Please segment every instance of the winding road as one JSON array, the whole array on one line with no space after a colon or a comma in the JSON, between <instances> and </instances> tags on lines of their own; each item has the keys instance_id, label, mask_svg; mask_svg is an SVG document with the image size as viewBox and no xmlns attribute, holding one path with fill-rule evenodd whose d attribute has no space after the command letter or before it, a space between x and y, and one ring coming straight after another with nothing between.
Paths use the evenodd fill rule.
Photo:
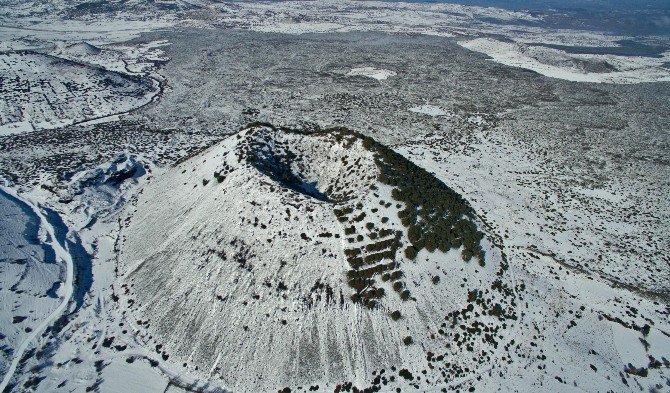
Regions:
<instances>
[{"instance_id":1,"label":"winding road","mask_svg":"<svg viewBox=\"0 0 670 393\"><path fill-rule=\"evenodd\" d=\"M21 360L33 341L61 316L66 309L73 293L73 284L74 272L73 259L67 248L67 245L63 245L58 242L54 227L48 221L36 202L32 201L31 199L19 196L13 189L4 186L0 186L0 190L23 202L31 208L34 213L39 219L41 228L48 233L51 243L45 243L52 248L55 254L57 260L66 264L66 278L63 289L63 296L62 301L56 309L50 314L36 327L32 331L21 343L15 352L11 364L0 385L0 392L5 390L13 376Z\"/></svg>"}]
</instances>

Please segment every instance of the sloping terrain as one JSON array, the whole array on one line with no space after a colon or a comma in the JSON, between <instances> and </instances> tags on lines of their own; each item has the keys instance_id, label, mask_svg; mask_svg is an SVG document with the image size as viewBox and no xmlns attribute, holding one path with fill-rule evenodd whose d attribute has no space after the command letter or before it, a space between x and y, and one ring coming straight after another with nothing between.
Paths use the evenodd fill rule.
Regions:
<instances>
[{"instance_id":1,"label":"sloping terrain","mask_svg":"<svg viewBox=\"0 0 670 393\"><path fill-rule=\"evenodd\" d=\"M151 80L123 74L77 63L56 57L32 52L0 53L0 94L3 98L0 102L0 134L9 134L56 128L74 123L129 111L149 102L158 89Z\"/></svg>"},{"instance_id":2,"label":"sloping terrain","mask_svg":"<svg viewBox=\"0 0 670 393\"><path fill-rule=\"evenodd\" d=\"M18 346L48 314L52 312L58 305L65 273L57 263L52 250L40 241L40 220L25 203L0 190L0 238L2 253L0 257L0 324L0 373L5 374Z\"/></svg>"},{"instance_id":3,"label":"sloping terrain","mask_svg":"<svg viewBox=\"0 0 670 393\"><path fill-rule=\"evenodd\" d=\"M472 360L461 359L459 346L480 353L499 346L495 335L514 315L514 290L501 280L505 266L500 253L478 228L473 212L456 193L394 152L368 138L338 130L308 135L259 125L236 134L198 156L173 167L145 187L122 230L119 261L120 301L148 345L191 370L209 370L209 375L238 391L266 391L289 386L349 384L380 387L390 381L406 378L406 383L420 383L412 376L423 371L426 351L454 360L431 367L427 383L445 372L445 383L457 378ZM441 329L468 319L475 313L478 317L468 331L454 334Z\"/></svg>"}]
</instances>

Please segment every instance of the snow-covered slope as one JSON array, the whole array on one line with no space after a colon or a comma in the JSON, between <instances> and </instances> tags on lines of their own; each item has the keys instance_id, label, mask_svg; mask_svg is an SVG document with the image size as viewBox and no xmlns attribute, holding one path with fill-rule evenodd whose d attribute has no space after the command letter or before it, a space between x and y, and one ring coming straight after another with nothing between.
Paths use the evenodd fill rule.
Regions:
<instances>
[{"instance_id":1,"label":"snow-covered slope","mask_svg":"<svg viewBox=\"0 0 670 393\"><path fill-rule=\"evenodd\" d=\"M48 237L40 228L40 220L26 203L0 189L0 264L0 330L0 373L6 374L9 364L21 342L36 328L38 324L58 306L63 290L62 285L65 280L65 271L56 262L56 256L39 238Z\"/></svg>"},{"instance_id":2,"label":"snow-covered slope","mask_svg":"<svg viewBox=\"0 0 670 393\"><path fill-rule=\"evenodd\" d=\"M0 53L0 94L3 98L0 102L0 135L5 135L43 129L57 128L77 122L99 118L128 111L148 103L158 90L158 86L154 81L77 63L57 57L31 52Z\"/></svg>"},{"instance_id":3,"label":"snow-covered slope","mask_svg":"<svg viewBox=\"0 0 670 393\"><path fill-rule=\"evenodd\" d=\"M485 331L498 332L507 319L514 319L514 290L502 282L505 264L496 248L478 229L474 215L465 201L443 184L387 148L367 138L341 130L306 134L256 125L237 134L201 154L171 168L144 187L121 232L118 290L121 304L148 346L184 367L239 391L267 391L310 384L324 386L352 383L356 386L381 386L391 382L419 384L427 352L454 360L427 368L430 387L441 373L449 372L448 382L458 377L461 369L483 360L463 359L457 346L484 352L497 345L497 338L483 335ZM450 326L468 318L470 312L479 315L472 332L457 335L441 330L446 316ZM425 188L421 195L411 191Z\"/></svg>"},{"instance_id":4,"label":"snow-covered slope","mask_svg":"<svg viewBox=\"0 0 670 393\"><path fill-rule=\"evenodd\" d=\"M63 49L62 53L77 57L82 56L99 55L102 51L102 49L85 41L80 42L75 44L70 45Z\"/></svg>"}]
</instances>

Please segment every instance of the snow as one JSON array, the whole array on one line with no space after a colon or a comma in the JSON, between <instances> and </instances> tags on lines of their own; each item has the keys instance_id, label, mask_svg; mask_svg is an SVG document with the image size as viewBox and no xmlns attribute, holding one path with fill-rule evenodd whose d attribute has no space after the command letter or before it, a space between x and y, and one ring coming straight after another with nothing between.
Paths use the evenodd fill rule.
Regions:
<instances>
[{"instance_id":1,"label":"snow","mask_svg":"<svg viewBox=\"0 0 670 393\"><path fill-rule=\"evenodd\" d=\"M32 342L44 332L44 330L56 321L66 309L69 303L73 290L74 269L72 257L62 244L60 244L54 228L49 222L36 203L28 199L23 199L12 190L4 186L0 186L0 190L25 203L32 209L35 215L39 218L41 227L48 235L50 239L50 244L58 262L64 263L66 272L64 286L61 303L24 338L14 353L11 363L0 384L0 390L4 391L11 379L24 354L32 344Z\"/></svg>"},{"instance_id":2,"label":"snow","mask_svg":"<svg viewBox=\"0 0 670 393\"><path fill-rule=\"evenodd\" d=\"M546 76L579 82L610 83L638 83L670 80L669 70L663 67L670 57L667 51L662 58L588 55L574 55L558 50L526 45L538 43L581 46L604 47L617 45L617 41L634 38L588 30L568 29L557 29L544 24L544 17L530 11L513 11L500 8L443 3L434 4L369 1L365 2L328 0L316 2L284 1L280 2L246 2L230 4L208 4L201 9L201 17L188 13L177 14L145 9L139 15L129 11L117 11L112 19L105 15L89 15L85 18L58 20L42 4L30 2L11 10L9 18L13 23L0 27L0 50L43 49L51 47L69 47L76 52L82 52L82 42L99 47L129 40L143 33L168 28L219 28L223 26L265 32L295 34L371 31L407 34L422 34L446 37L466 37L461 41L462 47L489 55L493 60L502 64L529 69ZM589 72L569 63L585 61L610 64L618 70L610 72ZM59 3L57 7L66 8L67 3ZM506 40L489 38L502 35ZM36 15L27 18L22 12Z\"/></svg>"},{"instance_id":3,"label":"snow","mask_svg":"<svg viewBox=\"0 0 670 393\"><path fill-rule=\"evenodd\" d=\"M25 120L23 121L18 121L10 123L3 125L0 129L0 135L4 136L8 135L17 134L34 131L36 129L30 121Z\"/></svg>"},{"instance_id":4,"label":"snow","mask_svg":"<svg viewBox=\"0 0 670 393\"><path fill-rule=\"evenodd\" d=\"M295 34L320 33L342 31L346 31L351 29L346 29L344 25L336 23L320 22L312 23L308 22L296 23L290 23L281 22L271 25L262 25L257 27L253 27L255 31L266 32L284 33Z\"/></svg>"},{"instance_id":5,"label":"snow","mask_svg":"<svg viewBox=\"0 0 670 393\"><path fill-rule=\"evenodd\" d=\"M601 189L587 189L580 187L574 187L573 189L578 192L586 196L599 198L613 203L618 203L623 201L627 198L622 195L616 195L612 193L607 190Z\"/></svg>"},{"instance_id":6,"label":"snow","mask_svg":"<svg viewBox=\"0 0 670 393\"><path fill-rule=\"evenodd\" d=\"M100 54L102 51L102 49L83 41L82 42L68 46L62 52L74 56L86 56L90 55L94 56Z\"/></svg>"},{"instance_id":7,"label":"snow","mask_svg":"<svg viewBox=\"0 0 670 393\"><path fill-rule=\"evenodd\" d=\"M473 353L492 357L485 365L475 364L460 347L444 353L448 362L471 367L468 373L443 383L439 372L427 371L418 390L456 389L536 391L627 391L637 384L643 391L667 380L667 368L650 370L649 377L639 378L623 373L624 364L647 367L650 355L660 360L670 354L670 324L663 290L667 287L666 237L663 233L662 211L634 210L644 191L608 178L594 185L532 153L535 147L506 136L495 122L497 115L468 110L453 114L444 109L458 106L438 95L413 94L392 109L416 122L393 147L464 196L475 209L480 228L501 241L499 247L486 239L488 265L463 264L456 249L446 253L421 251L415 264L402 260L406 281L417 301L401 302L387 283L383 309L370 311L349 301L342 250L351 247L345 236L319 238L319 233L344 233L326 201L274 190L278 184L232 158L240 145L234 136L176 166L153 166L158 156L125 153L94 167L75 167L61 180L39 172L28 185L2 189L23 201L29 209L17 209L5 194L0 195L2 274L0 278L3 388L12 382L24 383L34 374L45 378L35 391L150 391L203 390L270 391L291 383L316 384L327 390L347 379L363 387L377 368L401 365L416 371L426 368L426 351L454 343L436 335L445 313L466 308L469 289L491 288L504 254L510 262L501 282L512 288L518 319L507 320L496 349L475 342ZM64 20L51 8L65 10L67 3L24 2L10 8L0 31L0 70L3 76L36 86L35 95L0 89L0 136L52 129L56 139L62 127L75 123L91 125L118 120L157 97L159 64L168 60L163 51L170 41L123 42L161 28L232 28L291 34L366 31L411 34L457 37L464 48L490 56L491 61L574 82L628 84L669 80L670 51L658 58L604 55L578 55L532 43L608 47L625 37L589 31L546 29L536 14L462 5L337 1L318 2L280 2L212 3L192 14L161 12L104 14ZM319 194L327 184L346 184L372 223L387 217L389 228L402 229L397 206L379 207L379 199L391 201L391 187L374 181L377 169L357 144L350 150L317 139L286 136L275 141L308 160L292 167L304 179L303 191ZM318 72L376 79L385 88L415 74L394 61L359 60L325 67ZM91 256L92 283L73 285L73 249L58 234L65 229ZM39 168L38 151L49 149L40 142L10 157ZM317 282L342 292L346 301L333 308L313 286ZM191 135L156 150L162 153L189 147ZM259 118L288 118L279 106L259 111ZM220 183L212 175L226 162L236 169ZM202 103L223 118L232 110L208 99ZM101 85L100 66L107 70L102 75L128 87L123 89ZM344 156L357 161L351 175L341 177ZM396 325L388 321L387 311L399 308L405 317ZM370 115L370 133L391 134ZM410 388L408 381L396 380L384 389ZM71 148L70 155L95 155L99 151ZM489 324L497 319L483 313L472 319ZM276 284L280 279L289 284L282 299ZM409 333L416 339L412 346L398 344ZM59 333L48 328L66 314ZM193 86L198 86L197 74L185 74ZM320 113L306 120L328 123ZM428 124L434 127L428 137L419 131ZM610 67L604 72L589 71L593 65ZM438 286L429 283L435 273L442 277ZM29 316L21 323L11 323L14 316ZM207 88L220 93L215 78ZM352 84L365 84L364 79L348 78ZM64 227L56 227L53 218L62 218ZM639 329L651 325L646 337ZM239 268L242 259L252 270ZM21 54L10 50L40 50ZM310 100L323 97L310 91ZM38 349L42 356L26 356ZM25 256L28 264L14 263Z\"/></svg>"},{"instance_id":8,"label":"snow","mask_svg":"<svg viewBox=\"0 0 670 393\"><path fill-rule=\"evenodd\" d=\"M375 79L379 81L384 80L397 75L397 73L393 71L389 70L381 69L377 69L373 67L361 67L359 68L354 68L349 71L346 75L351 76L362 76L371 78Z\"/></svg>"},{"instance_id":9,"label":"snow","mask_svg":"<svg viewBox=\"0 0 670 393\"><path fill-rule=\"evenodd\" d=\"M640 333L626 328L617 323L610 323L613 335L613 342L619 354L622 364L632 363L634 365L646 365L649 360L643 345L640 341L641 335Z\"/></svg>"},{"instance_id":10,"label":"snow","mask_svg":"<svg viewBox=\"0 0 670 393\"><path fill-rule=\"evenodd\" d=\"M670 81L670 70L660 67L670 59L670 52L666 52L661 58L635 57L628 56L578 55L572 56L561 50L546 48L530 48L522 44L498 40L490 38L478 38L471 40L458 41L460 45L470 50L489 55L493 61L510 66L524 68L549 77L579 82L626 84L636 83ZM590 72L568 65L563 66L559 65L566 58L607 61L615 66L617 70L609 72ZM533 51L542 51L546 61L541 61L539 54L533 56Z\"/></svg>"},{"instance_id":11,"label":"snow","mask_svg":"<svg viewBox=\"0 0 670 393\"><path fill-rule=\"evenodd\" d=\"M0 304L0 332L2 336L3 353L0 357L0 370L5 374L12 356L21 342L30 333L25 329L32 329L58 306L58 301L49 291L61 277L61 267L54 263L49 247L41 247L40 237L44 236L39 220L28 206L11 195L0 190L0 270L0 296L3 300ZM25 317L23 321L17 322L16 317Z\"/></svg>"},{"instance_id":12,"label":"snow","mask_svg":"<svg viewBox=\"0 0 670 393\"><path fill-rule=\"evenodd\" d=\"M122 112L126 112L149 103L158 91L157 82L149 79L136 79L122 73L107 71L51 56L32 52L0 53L0 71L8 78L0 87L0 93L4 98L0 105L0 135L5 135L42 129L52 129L88 120L104 118Z\"/></svg>"},{"instance_id":13,"label":"snow","mask_svg":"<svg viewBox=\"0 0 670 393\"><path fill-rule=\"evenodd\" d=\"M443 116L447 115L447 112L441 108L437 106L425 104L426 105L417 106L410 108L409 111L417 113L423 114L434 117L437 116Z\"/></svg>"},{"instance_id":14,"label":"snow","mask_svg":"<svg viewBox=\"0 0 670 393\"><path fill-rule=\"evenodd\" d=\"M82 20L64 19L51 15L41 18L20 18L12 20L15 24L0 26L0 50L25 50L44 49L58 43L69 45L84 41L92 45L96 46L127 41L138 37L144 32L148 32L175 25L174 19L167 17L160 17L148 19L131 15L117 14L113 19L100 18L96 20ZM34 27L37 22L39 27Z\"/></svg>"},{"instance_id":15,"label":"snow","mask_svg":"<svg viewBox=\"0 0 670 393\"><path fill-rule=\"evenodd\" d=\"M384 313L371 314L357 305L334 311L317 302L314 308L305 312L302 295L313 296L308 288L317 280L347 291L341 277L346 261L324 258L321 249L335 254L349 245L342 239L325 238L313 249L296 234L303 232L315 240L322 231L342 231L322 202L297 200L268 191L269 180L250 170L237 168L220 183L211 176L225 164L240 165L233 153L241 142L234 136L176 167L153 168L140 157L126 155L68 177L67 193L72 200L59 211L78 232L87 250L94 254L94 280L89 299L62 336L52 360L65 366L48 370L49 379L40 386L41 391L83 390L101 375L101 391L114 391L123 381L144 391L165 391L168 379L181 378L186 386L195 381L212 386L231 386L237 391L256 391L291 383L284 375L284 361L315 352L328 359L334 340L352 354L351 362L311 374L312 368L291 363L292 375L308 375L309 381L326 387L353 375L357 384L365 387L365 375L354 374L360 364L383 364L388 360L362 341L369 325L390 352L408 329L419 344L400 349L391 362L420 370L431 341L420 339L436 332L425 327L442 324L444 313L467 306L467 292L473 288L490 288L497 264L464 264L455 249L445 254L420 252L415 263L403 263L407 282L419 305L395 302L392 288L387 288L389 309L398 308L407 316L399 332ZM668 349L668 322L656 314L658 306L591 273L569 269L563 262L570 254L585 259L594 252L591 245L571 247L571 234L556 234L554 241L538 228L550 222L533 203L547 185L531 155L507 143L500 134L488 139L479 134L463 151L449 151L436 135L398 149L464 195L496 234L502 222L507 237L503 246L511 264L507 283L525 282L520 318L500 333L508 343L515 340L514 350L489 353L493 360L462 378L431 386L438 389L476 382L477 390L490 391L506 383L516 389L542 388L567 389L553 378L554 374L581 388L596 386L617 391L624 389L616 375L628 361L639 367L647 365L639 331L599 318L601 314L618 316L625 298L642 313L631 320L644 326L646 316L657 320L648 337L650 353L660 359ZM320 141L287 137L275 145L289 146L301 156L316 157L319 165L309 161L293 168L302 172L307 183L322 187L338 178L341 147L325 148ZM375 167L365 160L365 152L354 149L345 153L360 160L360 173L349 180L371 221L378 222L386 215L392 228L402 227L394 207L372 211L379 199L392 200L390 187L378 184L378 199L359 183L363 173L374 177ZM227 263L202 255L213 245L230 253L226 233L242 237L256 254L253 259L254 280L231 260ZM574 188L577 198L587 198L594 207L625 203L611 187ZM577 206L561 210L580 227L598 226L598 214L579 214ZM288 285L287 300L280 300L262 282L311 283L309 286ZM142 166L145 174L129 177L114 188L109 181ZM31 201L54 201L47 191L38 189L30 194ZM499 259L495 246L485 244L492 262ZM436 272L443 279L437 287L427 284ZM471 127L476 130L483 115L472 115ZM120 249L120 271L116 273L116 244ZM284 271L274 268L280 259L289 262ZM115 337L111 348L100 348L108 337ZM496 362L503 355L515 361L510 365ZM256 382L258 370L263 370L267 382ZM528 337L539 336L536 347L528 346ZM664 371L651 370L650 384ZM98 361L103 365L100 375L93 372ZM291 209L291 221L285 221L285 208ZM151 285L149 295L141 295L144 285ZM340 343L349 340L359 353ZM111 300L111 291L122 298L118 303ZM545 363L537 360L543 353L551 359ZM63 389L55 388L63 379L69 382ZM523 181L515 180L518 173L528 173ZM271 247L255 242L273 239ZM160 363L152 368L145 357ZM186 316L175 322L172 313ZM125 283L135 284L124 294ZM408 387L401 381L391 387ZM245 363L244 371L233 367ZM163 344L160 354L153 348ZM94 343L99 350L87 350ZM547 369L536 372L538 364ZM423 313L413 307L426 307ZM592 375L590 365L598 366ZM241 326L251 327L247 334Z\"/></svg>"},{"instance_id":16,"label":"snow","mask_svg":"<svg viewBox=\"0 0 670 393\"><path fill-rule=\"evenodd\" d=\"M630 258L609 251L602 262L594 261L593 256L605 252L599 246L611 236L629 236L640 231L639 223L623 222L607 213L616 206L625 206L632 202L613 186L594 189L575 187L574 199L560 205L561 186L550 186L546 181L558 182L557 178L544 176L538 169L545 165L535 160L533 155L517 147L497 134L477 133L477 137L468 139L467 149L453 148L451 143L429 138L400 148L402 152L465 195L482 217L494 226L490 230L505 234L505 251L512 262L512 275L525 283L528 290L524 298L528 307L520 321L520 325L535 326L532 335L541 332L545 345L553 348L545 355L553 359L546 369L548 375L563 375L562 379L581 387L612 386L611 373L621 372L624 365L630 362L636 367L646 367L652 354L658 359L670 343L670 337L661 332L668 332L668 319L662 316L664 307L652 296L634 292L635 285L629 289L618 287L604 278L610 274L620 279L631 278L616 272L630 270ZM498 381L509 386L512 374L522 378L514 388L523 390L548 385L546 378L540 385L520 368L516 375L513 367L504 372L505 377ZM655 322L658 332L652 327L647 340L651 345L647 353L641 342L643 335L632 327L650 324L648 317ZM568 230L558 229L556 220L547 211L557 209L569 221ZM636 267L636 279L653 275L657 268L650 265L646 268ZM496 377L476 389L487 391L496 389ZM622 318L623 324L606 320L601 315ZM590 365L597 365L598 375L589 376ZM550 205L541 208L535 201L544 201ZM653 385L652 380L639 382L645 386ZM572 263L578 263L583 268L571 268ZM661 377L665 372L661 371L652 378ZM579 311L579 305L585 305L585 311ZM575 320L576 326L566 329ZM598 354L587 353L591 348ZM543 169L553 173L552 167ZM464 146L463 140L455 146ZM518 336L525 337L522 329ZM531 362L527 369L535 368Z\"/></svg>"},{"instance_id":17,"label":"snow","mask_svg":"<svg viewBox=\"0 0 670 393\"><path fill-rule=\"evenodd\" d=\"M147 362L138 360L130 364L122 359L113 359L104 369L103 376L105 383L101 385L100 393L121 393L132 392L155 393L161 393L165 391L169 384L168 378L156 369L151 367Z\"/></svg>"}]
</instances>

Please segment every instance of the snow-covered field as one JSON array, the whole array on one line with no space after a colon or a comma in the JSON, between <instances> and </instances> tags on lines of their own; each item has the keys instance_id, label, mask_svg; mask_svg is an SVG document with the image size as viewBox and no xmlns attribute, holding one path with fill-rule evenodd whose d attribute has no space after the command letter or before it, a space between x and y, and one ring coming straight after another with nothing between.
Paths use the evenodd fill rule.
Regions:
<instances>
[{"instance_id":1,"label":"snow-covered field","mask_svg":"<svg viewBox=\"0 0 670 393\"><path fill-rule=\"evenodd\" d=\"M11 361L16 357L19 346L58 305L64 292L65 271L57 262L55 255L46 243L51 239L39 239L48 236L42 229L40 220L26 203L1 190L0 195L0 211L2 215L0 222L0 233L2 237L2 281L1 285L2 309L0 314L2 330L2 356L1 367L3 376L7 374Z\"/></svg>"},{"instance_id":2,"label":"snow-covered field","mask_svg":"<svg viewBox=\"0 0 670 393\"><path fill-rule=\"evenodd\" d=\"M375 79L380 81L396 75L398 74L394 71L382 69L377 69L373 67L362 67L358 68L354 68L350 70L347 74L349 76L363 76Z\"/></svg>"},{"instance_id":3,"label":"snow-covered field","mask_svg":"<svg viewBox=\"0 0 670 393\"><path fill-rule=\"evenodd\" d=\"M546 356L551 360L539 368L550 375L554 373L565 382L582 386L588 391L603 390L626 391L637 385L651 389L657 384L649 380L616 386L621 380L603 374L603 370L616 365L631 365L636 368L652 359L668 358L663 354L670 342L666 287L657 291L644 291L638 289L667 279L654 276L669 274L662 257L637 271L639 283L627 286L612 284L618 280L627 281L631 260L614 249L602 249L602 243L609 244L618 236L625 238L645 230L631 222L623 226L615 212L618 206L624 209L635 197L602 198L612 193L605 190L579 190L585 198L563 193L551 167L537 153L516 147L499 135L484 132L476 134L465 149L453 148L453 142L439 138L408 143L399 150L466 196L492 231L504 238L505 250L511 262L513 275L530 289L524 294L526 307L519 323L538 335L533 337L543 342L542 347L550 343L553 348ZM501 375L483 382L484 391L493 390L496 384L504 384L520 390L528 389L527 381L513 383L509 376L524 372L514 367ZM648 370L661 381L667 378L667 369ZM533 385L542 390L552 389L542 385Z\"/></svg>"},{"instance_id":4,"label":"snow-covered field","mask_svg":"<svg viewBox=\"0 0 670 393\"><path fill-rule=\"evenodd\" d=\"M112 19L107 12L86 13L86 7L71 9L67 2L53 1L50 9L39 2L31 1L7 7L6 23L0 27L0 49L9 50L42 49L74 44L83 41L98 45L122 42L139 36L143 33L169 28L236 28L264 32L298 34L370 31L404 34L424 34L445 37L458 37L464 47L490 56L493 61L531 70L553 77L571 81L609 83L639 83L655 81L667 81L670 77L667 52L660 57L643 54L639 56L584 54L579 55L559 50L539 49L528 46L538 44L553 44L573 47L616 48L622 40L637 39L641 37L609 33L586 28L556 28L547 24L552 15L528 11L513 11L500 8L443 3L413 3L341 0L306 2L299 1L222 3L214 2L177 2L166 8L157 3L153 6L129 1L122 7L112 3L107 11L114 14ZM648 38L656 43L667 47L669 43L667 37L656 35ZM607 63L606 69L592 73L588 68L601 67ZM664 23L660 14L661 21L648 23Z\"/></svg>"},{"instance_id":5,"label":"snow-covered field","mask_svg":"<svg viewBox=\"0 0 670 393\"><path fill-rule=\"evenodd\" d=\"M511 66L528 69L549 77L579 82L627 84L660 81L670 81L670 71L662 66L670 61L670 50L659 57L599 55L569 54L562 50L540 47L534 47L519 43L505 42L489 38L477 38L477 39L458 42L464 47L490 56L492 61ZM601 69L598 73L588 69L601 65Z\"/></svg>"},{"instance_id":6,"label":"snow-covered field","mask_svg":"<svg viewBox=\"0 0 670 393\"><path fill-rule=\"evenodd\" d=\"M668 121L670 65L667 37L626 35L589 28L556 28L548 23L556 14L452 4L337 1L301 2L124 1L90 2L0 0L0 299L0 391L98 392L348 391L367 388L380 391L667 391L670 378L670 305ZM302 130L298 132L266 125L243 126L260 121Z\"/></svg>"},{"instance_id":7,"label":"snow-covered field","mask_svg":"<svg viewBox=\"0 0 670 393\"><path fill-rule=\"evenodd\" d=\"M90 66L35 52L14 52L0 54L0 71L3 75L0 93L3 98L0 102L0 134L6 135L44 129L54 129L75 123L104 117L125 112L148 103L158 90L158 86L154 81Z\"/></svg>"}]
</instances>

